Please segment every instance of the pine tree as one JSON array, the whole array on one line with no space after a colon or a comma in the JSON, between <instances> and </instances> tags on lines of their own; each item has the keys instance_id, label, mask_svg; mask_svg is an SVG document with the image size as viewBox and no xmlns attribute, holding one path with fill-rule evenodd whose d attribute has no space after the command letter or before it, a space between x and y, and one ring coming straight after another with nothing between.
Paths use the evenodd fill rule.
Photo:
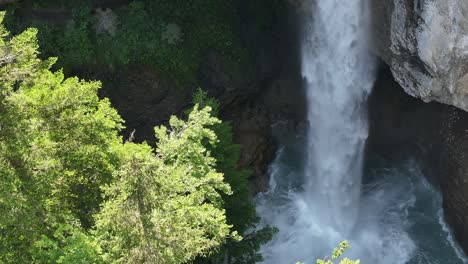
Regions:
<instances>
[{"instance_id":1,"label":"pine tree","mask_svg":"<svg viewBox=\"0 0 468 264\"><path fill-rule=\"evenodd\" d=\"M0 14L0 216L0 263L184 263L200 255L206 255L224 243L227 238L240 239L226 222L223 196L232 193L229 185L223 181L223 175L215 170L216 161L207 147L214 148L219 142L215 134L209 127L221 122L210 115L210 107L194 108L186 122L173 117L170 122L171 129L161 126L154 130L159 141L155 150L146 144L123 143L119 133L123 127L123 121L107 99L99 99L97 93L101 83L63 77L63 73L50 71L55 59L42 60L38 59L37 30L30 29L12 38L1 24L5 13Z\"/></svg>"},{"instance_id":2,"label":"pine tree","mask_svg":"<svg viewBox=\"0 0 468 264\"><path fill-rule=\"evenodd\" d=\"M38 60L37 30L29 29L17 36L9 37L7 31L0 24L0 178L0 247L0 262L11 263L30 263L36 243L46 237L54 237L54 233L66 224L79 230L84 226L92 226L92 214L98 211L101 198L100 186L109 181L117 163L114 146L122 141L117 133L122 127L122 121L108 100L100 100L97 95L100 84L96 82L88 82L73 78L65 79L62 73L49 71L56 59ZM4 13L0 13L0 20L3 20Z\"/></svg>"},{"instance_id":3,"label":"pine tree","mask_svg":"<svg viewBox=\"0 0 468 264\"><path fill-rule=\"evenodd\" d=\"M162 126L155 129L158 140L155 156L151 147L145 144L126 143L123 147L124 163L116 175L115 181L104 189L108 198L97 218L97 229L103 234L102 241L109 253L106 257L112 263L184 263L193 259L198 255L205 255L223 243L227 237L237 238L236 233L231 233L230 226L226 224L226 218L221 193L228 195L232 193L229 185L223 182L223 175L215 170L216 161L202 144L205 142L212 147L218 142L215 132L206 127L220 122L217 118L211 117L209 107L199 110L197 105L190 114L187 123L173 116L170 121L171 131Z\"/></svg>"},{"instance_id":4,"label":"pine tree","mask_svg":"<svg viewBox=\"0 0 468 264\"><path fill-rule=\"evenodd\" d=\"M260 219L257 215L254 202L252 198L252 192L249 178L252 172L244 168L239 168L238 163L240 156L240 146L233 141L233 132L231 124L227 122L213 124L211 127L219 139L219 143L214 146L208 146L216 160L216 169L225 174L225 181L231 186L233 194L228 196L223 194L226 210L227 222L233 226L233 229L243 236L243 240L228 240L218 253L208 258L196 260L200 263L209 262L213 260L222 261L227 261L227 263L252 264L262 260L261 254L258 252L261 245L269 241L276 232L275 228L267 227L257 230L256 226ZM209 98L203 90L198 89L194 96L193 103L203 106L209 106L213 109L212 114L218 117L219 107L218 102L213 98Z\"/></svg>"}]
</instances>

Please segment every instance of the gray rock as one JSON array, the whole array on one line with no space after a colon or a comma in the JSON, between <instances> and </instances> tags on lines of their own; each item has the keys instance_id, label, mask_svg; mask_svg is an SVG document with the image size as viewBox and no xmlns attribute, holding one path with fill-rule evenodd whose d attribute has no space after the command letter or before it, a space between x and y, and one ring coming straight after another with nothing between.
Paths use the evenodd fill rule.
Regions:
<instances>
[{"instance_id":1,"label":"gray rock","mask_svg":"<svg viewBox=\"0 0 468 264\"><path fill-rule=\"evenodd\" d=\"M387 160L396 161L407 160L408 158L417 160L426 178L441 191L443 198L443 206L445 219L453 231L454 236L464 251L468 252L468 196L468 113L455 107L435 102L427 103L407 95L400 87L391 74L389 67L383 67L380 71L372 93L369 98L369 110L370 128L367 146L367 157L382 157Z\"/></svg>"},{"instance_id":2,"label":"gray rock","mask_svg":"<svg viewBox=\"0 0 468 264\"><path fill-rule=\"evenodd\" d=\"M468 1L464 0L382 0L380 1L371 1L373 20L373 40L375 52L390 66L395 78L407 93L426 102L435 101L455 106L468 112L468 16Z\"/></svg>"},{"instance_id":3,"label":"gray rock","mask_svg":"<svg viewBox=\"0 0 468 264\"><path fill-rule=\"evenodd\" d=\"M395 96L398 90L397 84L380 91L384 93L374 98L370 108L371 130L369 145L388 151L398 145L419 150L419 159L426 168L425 174L440 187L443 197L443 206L446 220L454 231L454 235L464 250L468 252L468 232L465 227L468 223L468 195L468 165L466 153L468 153L468 122L468 93L468 16L468 0L381 0L370 1L372 10L373 47L376 54L389 65L394 78L407 94L421 99L426 102L436 101L444 104L425 104L410 100L401 95ZM397 148L390 156L401 154L401 148ZM381 85L392 83L387 78Z\"/></svg>"},{"instance_id":4,"label":"gray rock","mask_svg":"<svg viewBox=\"0 0 468 264\"><path fill-rule=\"evenodd\" d=\"M118 23L117 16L110 8L104 9L100 8L96 8L98 9L95 9L95 23L94 27L97 34L107 33L112 36L114 36L116 31L116 28Z\"/></svg>"}]
</instances>

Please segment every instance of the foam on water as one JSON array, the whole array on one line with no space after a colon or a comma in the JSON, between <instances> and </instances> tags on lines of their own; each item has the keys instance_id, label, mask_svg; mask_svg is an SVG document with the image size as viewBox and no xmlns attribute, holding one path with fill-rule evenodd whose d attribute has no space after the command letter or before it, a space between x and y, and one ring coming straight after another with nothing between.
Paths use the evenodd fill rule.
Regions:
<instances>
[{"instance_id":1,"label":"foam on water","mask_svg":"<svg viewBox=\"0 0 468 264\"><path fill-rule=\"evenodd\" d=\"M297 162L304 160L289 150L281 149L270 169L270 192L257 196L257 209L265 224L275 226L280 230L273 240L262 248L264 263L279 264L302 262L315 263L315 258L329 256L334 248L344 239L349 239L352 247L346 254L353 258L360 258L363 263L395 264L412 263L425 263L427 252L418 250L418 244L409 232L415 225L411 219L415 214L413 208L419 206L417 197L421 191L420 182L408 181L411 170L404 173L393 168L385 168L375 180L362 186L362 175L363 151L368 132L365 103L374 81L374 60L369 54L367 45L368 35L368 10L366 0L309 0L311 12L303 27L302 60L302 72L307 85L309 130L306 144L299 143L307 146L306 152L298 154L306 156L302 165Z\"/></svg>"},{"instance_id":2,"label":"foam on water","mask_svg":"<svg viewBox=\"0 0 468 264\"><path fill-rule=\"evenodd\" d=\"M447 236L447 240L453 249L459 259L464 263L468 263L468 259L467 258L460 247L459 246L455 241L451 232L452 232L446 223L443 216L443 212L442 208L438 210L438 217L439 223L442 229L446 234Z\"/></svg>"},{"instance_id":3,"label":"foam on water","mask_svg":"<svg viewBox=\"0 0 468 264\"><path fill-rule=\"evenodd\" d=\"M281 231L277 240L280 245L272 248L272 252L267 254L273 256L268 263L286 263L291 255L311 257L318 253L327 252L341 240L348 237L354 226L358 215L360 196L362 165L362 155L368 131L365 107L365 101L374 81L374 62L368 53L367 42L367 10L365 2L361 0L320 0L309 2L312 15L306 19L302 49L302 71L307 84L308 106L308 117L311 129L308 134L308 147L303 186L300 192L288 190L283 196L289 201L274 218ZM304 248L310 245L312 240L318 240L322 242L314 245L313 254L304 255Z\"/></svg>"},{"instance_id":4,"label":"foam on water","mask_svg":"<svg viewBox=\"0 0 468 264\"><path fill-rule=\"evenodd\" d=\"M302 197L304 182L303 165L296 161L304 154L298 151L302 143L290 145L281 151L272 165L275 169L272 175L276 182L276 189L257 197L258 210L265 224L274 225L280 229L279 234L268 244L261 249L265 259L264 263L292 264L299 260L311 264L318 257L329 256L332 249L342 239L349 239L352 249L346 252L347 256L361 259L361 263L407 264L459 264L466 263L466 257L454 240L442 217L442 196L425 179L415 162L407 162L392 164L376 165L376 168L366 171L366 180L362 189L359 214L353 229L346 238L329 226L319 224L314 213L310 210L314 205L308 205Z\"/></svg>"}]
</instances>

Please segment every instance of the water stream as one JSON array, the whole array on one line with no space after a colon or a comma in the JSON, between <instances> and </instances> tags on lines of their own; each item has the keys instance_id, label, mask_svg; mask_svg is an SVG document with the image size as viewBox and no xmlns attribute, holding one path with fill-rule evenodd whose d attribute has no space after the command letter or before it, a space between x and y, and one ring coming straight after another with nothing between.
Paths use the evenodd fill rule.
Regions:
<instances>
[{"instance_id":1,"label":"water stream","mask_svg":"<svg viewBox=\"0 0 468 264\"><path fill-rule=\"evenodd\" d=\"M409 161L401 164L386 164L378 161L365 175L368 181L363 182L363 152L368 131L366 112L366 100L374 81L374 62L368 51L368 13L366 0L309 0L310 12L304 24L302 50L302 73L307 84L309 131L306 139L297 139L285 144L271 167L270 192L258 196L257 209L265 224L276 226L280 230L274 239L262 249L265 259L264 263L279 264L302 262L315 263L315 258L329 256L340 241L347 239L353 247L346 255L359 258L365 263L401 264L406 263L464 263L464 256L453 241L449 231L442 219L440 195L428 185L414 163Z\"/></svg>"}]
</instances>

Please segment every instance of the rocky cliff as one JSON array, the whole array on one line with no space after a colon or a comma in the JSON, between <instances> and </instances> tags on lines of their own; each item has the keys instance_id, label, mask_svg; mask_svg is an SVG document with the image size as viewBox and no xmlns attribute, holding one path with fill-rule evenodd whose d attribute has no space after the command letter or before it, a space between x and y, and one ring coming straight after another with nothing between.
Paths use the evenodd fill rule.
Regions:
<instances>
[{"instance_id":1,"label":"rocky cliff","mask_svg":"<svg viewBox=\"0 0 468 264\"><path fill-rule=\"evenodd\" d=\"M383 64L369 100L369 109L370 129L367 145L368 157L380 156L386 159L395 160L413 158L418 161L424 173L433 184L442 191L443 198L443 206L446 220L454 232L456 238L464 250L468 253L468 213L468 113L455 107L435 102L427 103L407 95L393 76L389 66Z\"/></svg>"},{"instance_id":2,"label":"rocky cliff","mask_svg":"<svg viewBox=\"0 0 468 264\"><path fill-rule=\"evenodd\" d=\"M152 139L154 125L167 122L171 115L179 114L189 107L192 94L197 87L203 88L211 96L217 98L221 105L220 113L223 120L233 123L235 142L240 144L241 150L240 166L251 169L254 192L265 191L268 186L267 170L276 150L275 138L272 133L274 125L279 137L288 134L295 134L305 129L305 97L302 82L298 52L298 27L294 8L282 10L279 14L268 1L255 3L259 6L254 10L247 4L250 0L236 0L235 11L242 19L240 24L235 25L243 46L251 55L251 64L239 69L234 78L228 61L225 61L218 50L212 49L206 53L195 80L188 89L176 89L172 79L165 77L146 65L134 65L120 70L118 74L104 74L92 76L92 78L102 80L104 85L101 95L109 98L126 121L127 129L124 134L128 135L135 129L135 136L137 141ZM268 16L268 24L258 25L257 15ZM264 28L260 32L255 28L260 26Z\"/></svg>"},{"instance_id":3,"label":"rocky cliff","mask_svg":"<svg viewBox=\"0 0 468 264\"><path fill-rule=\"evenodd\" d=\"M374 45L376 53L390 66L395 78L407 93L426 102L435 101L455 106L468 111L468 16L468 1L462 0L382 0L380 1L370 1L373 15Z\"/></svg>"},{"instance_id":4,"label":"rocky cliff","mask_svg":"<svg viewBox=\"0 0 468 264\"><path fill-rule=\"evenodd\" d=\"M468 252L468 231L466 227L468 223L468 112L468 78L468 5L467 0L383 0L370 2L373 18L373 50L387 65L380 73L374 92L370 99L370 108L371 128L369 141L370 151L377 151L392 158L409 152L412 157L416 155L423 165L428 176L441 189L444 200L445 217L453 229L456 237L466 252ZM425 102L437 101L444 104L433 103L428 104L409 98L401 92L400 85L407 94L421 99Z\"/></svg>"},{"instance_id":5,"label":"rocky cliff","mask_svg":"<svg viewBox=\"0 0 468 264\"><path fill-rule=\"evenodd\" d=\"M111 60L98 67L91 68L96 62L86 62L85 67L78 67L75 60L71 65L62 65L67 73L87 79L101 80L104 88L100 90L100 96L109 98L126 122L125 138L132 134L135 141L154 141L154 125L167 123L171 115L179 115L190 106L193 92L199 87L207 91L209 96L217 98L221 106L220 112L222 120L232 122L235 140L241 147L241 157L239 165L252 170L252 179L255 191L266 191L268 181L267 172L268 165L274 156L276 145L272 130L273 125L279 137L287 133L294 134L305 129L305 97L303 93L297 42L298 38L297 9L291 6L300 6L301 1L295 0L258 1L240 0L227 1L229 16L236 17L226 30L225 34L234 34L236 42L232 46L239 46L248 53L246 63L238 65L226 59L226 51L211 45L204 50L199 59L200 63L193 71L193 78L181 85L177 85L177 78L136 56L131 56L134 60L127 64L116 64ZM11 20L12 27L23 28L32 25L44 25L43 30L56 26L61 34L76 25L76 10L93 17L85 18L84 31L77 32L85 36L83 43L91 43L96 46L97 35L104 34L114 38L117 25L122 27L123 15L131 0L91 0L83 1L88 5L58 4L51 0L38 4L30 0L18 1L18 6L13 6L11 11L14 16ZM59 56L61 60L66 61L71 57L81 58L85 56L71 52L64 52L54 44L49 52L41 51L46 56ZM144 41L141 35L132 35L132 29L124 35L131 35L136 44ZM182 30L188 35L193 19L189 19ZM174 61L171 65L178 65L185 71L184 62L180 66L176 58L169 57L167 61ZM218 1L205 1L204 6ZM192 47L190 47L190 61L192 61ZM197 35L196 45L200 42ZM98 55L102 55L103 51L99 50ZM158 28L157 24L149 28ZM81 43L76 49L82 48ZM0 2L0 8L5 3Z\"/></svg>"}]
</instances>

